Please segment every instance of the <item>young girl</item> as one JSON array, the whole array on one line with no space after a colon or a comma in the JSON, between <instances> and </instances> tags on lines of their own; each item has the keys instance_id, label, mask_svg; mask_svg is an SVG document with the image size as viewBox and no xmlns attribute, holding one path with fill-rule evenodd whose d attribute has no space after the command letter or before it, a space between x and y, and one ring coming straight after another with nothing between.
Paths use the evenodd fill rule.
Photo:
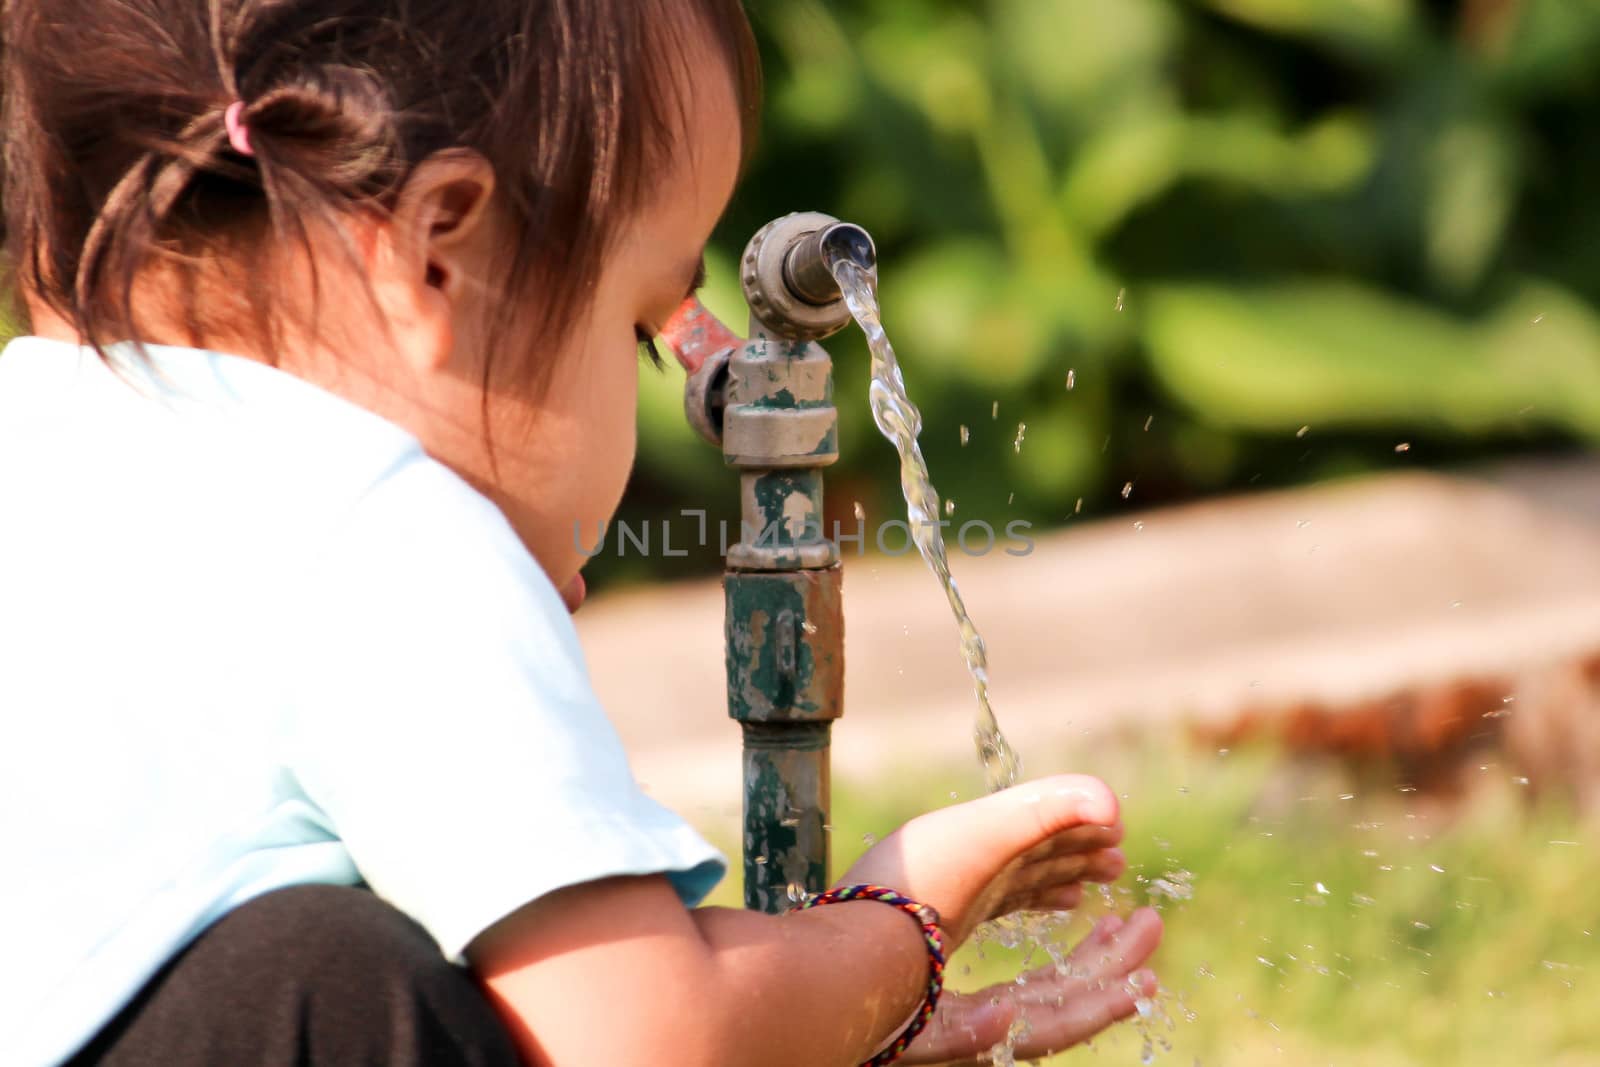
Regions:
<instances>
[{"instance_id":1,"label":"young girl","mask_svg":"<svg viewBox=\"0 0 1600 1067\"><path fill-rule=\"evenodd\" d=\"M724 860L686 824L642 795L590 686L568 614L584 593L571 531L604 522L618 503L633 456L637 341L651 337L684 299L740 169L757 100L753 44L735 0L4 0L4 205L10 258L32 331L0 355L0 807L7 862L1 910L0 1063L38 1064L853 1064L877 1055L925 1064L976 1057L1025 1018L1021 1057L1069 1046L1130 1013L1161 928L1149 911L1103 922L1078 949L1072 974L1042 973L1020 989L936 998L937 960L984 920L1020 909L1064 909L1123 870L1116 799L1098 780L1062 775L919 817L867 853L839 884L888 886L780 917L695 906L724 871Z\"/></svg>"}]
</instances>

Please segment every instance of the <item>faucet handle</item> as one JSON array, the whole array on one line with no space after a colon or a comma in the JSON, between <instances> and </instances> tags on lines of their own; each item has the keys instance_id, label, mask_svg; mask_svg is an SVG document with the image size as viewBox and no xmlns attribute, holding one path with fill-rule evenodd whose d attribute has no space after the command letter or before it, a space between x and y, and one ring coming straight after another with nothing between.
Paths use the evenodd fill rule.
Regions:
<instances>
[{"instance_id":1,"label":"faucet handle","mask_svg":"<svg viewBox=\"0 0 1600 1067\"><path fill-rule=\"evenodd\" d=\"M663 327L660 335L688 374L693 375L698 372L708 359L720 353L731 351L743 343L742 339L706 308L698 298L691 296L679 308Z\"/></svg>"},{"instance_id":2,"label":"faucet handle","mask_svg":"<svg viewBox=\"0 0 1600 1067\"><path fill-rule=\"evenodd\" d=\"M662 329L661 337L687 372L685 388L685 415L692 428L705 440L720 447L723 440L723 414L730 361L733 354L746 342L706 308L697 297L689 297Z\"/></svg>"}]
</instances>

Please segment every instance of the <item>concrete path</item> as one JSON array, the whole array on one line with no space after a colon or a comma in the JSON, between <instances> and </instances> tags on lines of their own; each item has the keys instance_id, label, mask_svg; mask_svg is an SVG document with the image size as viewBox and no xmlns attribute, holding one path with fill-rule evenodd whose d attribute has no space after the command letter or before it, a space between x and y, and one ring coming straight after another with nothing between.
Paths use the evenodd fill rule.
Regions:
<instances>
[{"instance_id":1,"label":"concrete path","mask_svg":"<svg viewBox=\"0 0 1600 1067\"><path fill-rule=\"evenodd\" d=\"M1575 490L1593 471L1500 470L1479 478L1408 474L1232 499L1085 524L1041 539L1030 556L954 557L956 577L989 646L996 713L1033 774L1066 768L1074 739L1111 729L1173 729L1196 723L1224 724L1249 711L1310 703L1333 708L1463 677L1511 676L1600 651L1600 529L1585 512L1593 503ZM597 597L577 618L595 681L649 791L714 832L736 825L739 799L739 731L724 715L721 587L712 579ZM971 761L971 692L943 595L918 558L846 557L846 714L834 733L836 774L859 777L895 764Z\"/></svg>"}]
</instances>

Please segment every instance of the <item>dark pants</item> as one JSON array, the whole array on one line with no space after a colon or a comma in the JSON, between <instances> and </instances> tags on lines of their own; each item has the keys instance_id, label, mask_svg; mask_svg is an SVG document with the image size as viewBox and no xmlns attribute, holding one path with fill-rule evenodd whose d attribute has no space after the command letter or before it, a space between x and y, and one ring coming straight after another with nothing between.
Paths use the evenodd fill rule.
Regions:
<instances>
[{"instance_id":1,"label":"dark pants","mask_svg":"<svg viewBox=\"0 0 1600 1067\"><path fill-rule=\"evenodd\" d=\"M267 894L241 906L213 925L151 980L138 997L68 1064L72 1067L189 1067L522 1067L509 1035L473 977L443 959L434 940L413 921L366 890L331 886L298 886Z\"/></svg>"}]
</instances>

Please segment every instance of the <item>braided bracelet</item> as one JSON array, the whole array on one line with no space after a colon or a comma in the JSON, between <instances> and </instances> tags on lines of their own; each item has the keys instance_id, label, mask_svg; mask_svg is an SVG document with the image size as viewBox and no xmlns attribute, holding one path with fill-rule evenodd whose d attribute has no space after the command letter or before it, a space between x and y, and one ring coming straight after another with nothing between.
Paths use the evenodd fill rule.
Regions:
<instances>
[{"instance_id":1,"label":"braided bracelet","mask_svg":"<svg viewBox=\"0 0 1600 1067\"><path fill-rule=\"evenodd\" d=\"M913 900L885 887L873 885L849 885L835 888L808 898L796 906L795 910L803 910L824 905L860 900L873 900L888 904L911 915L921 927L929 957L929 974L924 1001L916 1014L895 1041L860 1067L884 1067L899 1059L932 1018L942 991L946 958L943 935L940 929L940 916L934 908Z\"/></svg>"}]
</instances>

